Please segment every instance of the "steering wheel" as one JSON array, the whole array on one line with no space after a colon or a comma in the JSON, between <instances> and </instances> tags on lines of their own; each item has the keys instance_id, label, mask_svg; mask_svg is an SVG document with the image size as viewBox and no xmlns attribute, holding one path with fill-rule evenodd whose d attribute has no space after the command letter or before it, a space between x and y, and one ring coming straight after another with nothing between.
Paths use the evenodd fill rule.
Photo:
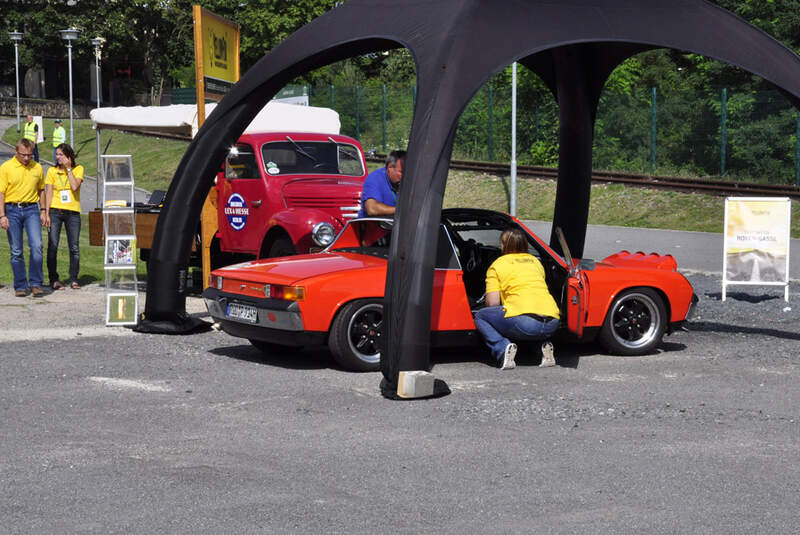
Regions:
<instances>
[{"instance_id":1,"label":"steering wheel","mask_svg":"<svg viewBox=\"0 0 800 535\"><path fill-rule=\"evenodd\" d=\"M462 265L464 273L472 273L477 269L480 263L480 252L478 243L473 239L471 238L465 242L464 242L462 250Z\"/></svg>"}]
</instances>

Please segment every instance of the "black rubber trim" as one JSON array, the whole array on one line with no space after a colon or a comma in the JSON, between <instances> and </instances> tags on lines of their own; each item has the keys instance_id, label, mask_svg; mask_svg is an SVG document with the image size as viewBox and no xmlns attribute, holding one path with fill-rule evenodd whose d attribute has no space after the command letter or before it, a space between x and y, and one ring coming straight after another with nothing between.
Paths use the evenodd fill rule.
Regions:
<instances>
[{"instance_id":1,"label":"black rubber trim","mask_svg":"<svg viewBox=\"0 0 800 535\"><path fill-rule=\"evenodd\" d=\"M232 336L292 347L314 346L325 345L327 340L328 332L290 331L272 329L260 326L247 324L223 319L218 321L224 331Z\"/></svg>"}]
</instances>

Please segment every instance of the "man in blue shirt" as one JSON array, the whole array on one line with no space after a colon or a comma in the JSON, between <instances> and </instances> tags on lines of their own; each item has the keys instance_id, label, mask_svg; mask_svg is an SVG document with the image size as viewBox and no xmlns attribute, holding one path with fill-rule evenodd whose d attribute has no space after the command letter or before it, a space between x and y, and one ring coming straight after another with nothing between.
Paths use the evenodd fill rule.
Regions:
<instances>
[{"instance_id":1,"label":"man in blue shirt","mask_svg":"<svg viewBox=\"0 0 800 535\"><path fill-rule=\"evenodd\" d=\"M394 215L397 199L399 185L402 178L403 167L406 151L396 150L389 153L386 159L385 167L376 170L370 173L364 181L361 200L361 208L358 217Z\"/></svg>"}]
</instances>

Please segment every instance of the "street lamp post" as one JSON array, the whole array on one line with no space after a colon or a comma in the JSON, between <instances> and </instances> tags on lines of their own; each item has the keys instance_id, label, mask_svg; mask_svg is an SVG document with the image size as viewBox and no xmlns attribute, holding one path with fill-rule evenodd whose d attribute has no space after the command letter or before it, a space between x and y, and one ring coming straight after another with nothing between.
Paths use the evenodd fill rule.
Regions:
<instances>
[{"instance_id":1,"label":"street lamp post","mask_svg":"<svg viewBox=\"0 0 800 535\"><path fill-rule=\"evenodd\" d=\"M92 39L91 42L95 48L96 70L96 99L97 108L99 108L101 104L101 94L100 71L99 63L100 57L100 49L105 41L105 39L99 36ZM97 206L99 207L100 199L102 199L101 186L101 182L100 178L103 177L101 163L101 152L100 129L96 128L96 146L97 170L96 191Z\"/></svg>"},{"instance_id":2,"label":"street lamp post","mask_svg":"<svg viewBox=\"0 0 800 535\"><path fill-rule=\"evenodd\" d=\"M17 124L17 133L19 133L21 128L20 121L20 101L19 78L18 55L18 44L22 39L24 34L21 32L9 31L9 39L14 42L15 54L16 91L16 102Z\"/></svg>"},{"instance_id":3,"label":"street lamp post","mask_svg":"<svg viewBox=\"0 0 800 535\"><path fill-rule=\"evenodd\" d=\"M101 94L100 71L99 60L100 62L100 49L105 41L105 39L99 36L92 39L91 42L95 49L96 71L96 102L98 109L101 105Z\"/></svg>"},{"instance_id":4,"label":"street lamp post","mask_svg":"<svg viewBox=\"0 0 800 535\"><path fill-rule=\"evenodd\" d=\"M72 57L71 53L72 45L72 41L76 40L78 36L79 30L73 27L65 30L60 30L62 39L67 42L68 56L69 88L69 104L70 126L70 145L74 147L73 115L73 99L72 76Z\"/></svg>"}]
</instances>

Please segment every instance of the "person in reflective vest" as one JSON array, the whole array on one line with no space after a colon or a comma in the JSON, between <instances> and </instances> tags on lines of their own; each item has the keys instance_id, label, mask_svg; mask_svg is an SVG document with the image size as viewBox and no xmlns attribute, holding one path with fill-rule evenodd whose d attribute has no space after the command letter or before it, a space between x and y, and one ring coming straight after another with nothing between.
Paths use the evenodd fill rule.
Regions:
<instances>
[{"instance_id":1,"label":"person in reflective vest","mask_svg":"<svg viewBox=\"0 0 800 535\"><path fill-rule=\"evenodd\" d=\"M27 121L24 125L23 132L23 138L30 140L33 144L33 156L35 162L39 162L38 143L38 124L34 122L33 117L30 113L26 117Z\"/></svg>"},{"instance_id":2,"label":"person in reflective vest","mask_svg":"<svg viewBox=\"0 0 800 535\"><path fill-rule=\"evenodd\" d=\"M58 118L54 120L55 125L52 136L53 156L53 161L54 165L58 165L58 161L56 153L57 147L62 144L66 143L66 132L62 125L62 120Z\"/></svg>"}]
</instances>

